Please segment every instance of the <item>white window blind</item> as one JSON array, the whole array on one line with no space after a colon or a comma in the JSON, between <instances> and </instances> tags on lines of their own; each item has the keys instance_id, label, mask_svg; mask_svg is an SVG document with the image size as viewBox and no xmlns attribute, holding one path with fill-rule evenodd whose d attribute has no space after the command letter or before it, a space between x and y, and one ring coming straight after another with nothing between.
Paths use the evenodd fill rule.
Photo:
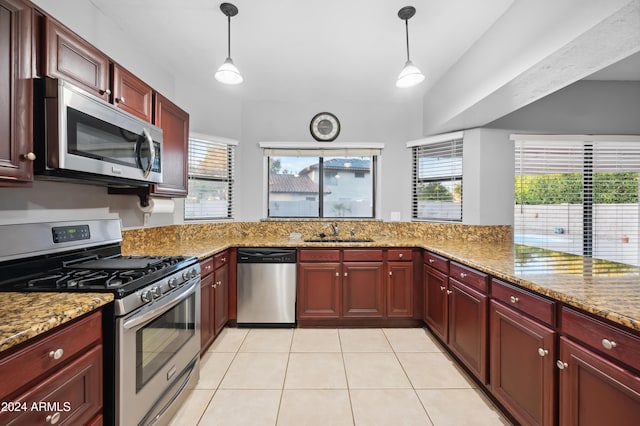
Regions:
<instances>
[{"instance_id":1,"label":"white window blind","mask_svg":"<svg viewBox=\"0 0 640 426\"><path fill-rule=\"evenodd\" d=\"M235 141L190 137L189 142L189 148L188 195L185 201L185 219L231 219L233 215L235 164Z\"/></svg>"},{"instance_id":2,"label":"white window blind","mask_svg":"<svg viewBox=\"0 0 640 426\"><path fill-rule=\"evenodd\" d=\"M413 164L412 185L412 219L417 220L462 221L462 190L463 176L462 172L463 156L463 144L462 133L458 133L454 139L436 141L421 145L411 143Z\"/></svg>"},{"instance_id":3,"label":"white window blind","mask_svg":"<svg viewBox=\"0 0 640 426\"><path fill-rule=\"evenodd\" d=\"M562 251L591 257L638 265L640 209L638 205L640 161L640 138L628 137L600 136L565 137L561 136L511 135L516 144L515 155L515 189L514 238L516 243Z\"/></svg>"}]
</instances>

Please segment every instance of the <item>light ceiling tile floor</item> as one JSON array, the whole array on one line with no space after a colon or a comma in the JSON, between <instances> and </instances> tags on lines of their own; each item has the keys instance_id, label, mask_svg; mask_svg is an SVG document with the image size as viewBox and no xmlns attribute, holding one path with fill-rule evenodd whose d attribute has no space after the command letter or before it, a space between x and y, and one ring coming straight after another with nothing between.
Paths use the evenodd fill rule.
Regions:
<instances>
[{"instance_id":1,"label":"light ceiling tile floor","mask_svg":"<svg viewBox=\"0 0 640 426\"><path fill-rule=\"evenodd\" d=\"M284 330L226 328L218 337L201 361L200 380L172 421L172 425L267 425L271 426L304 425L412 425L439 426L456 425L501 426L509 424L461 368L457 366L426 329L306 329Z\"/></svg>"}]
</instances>

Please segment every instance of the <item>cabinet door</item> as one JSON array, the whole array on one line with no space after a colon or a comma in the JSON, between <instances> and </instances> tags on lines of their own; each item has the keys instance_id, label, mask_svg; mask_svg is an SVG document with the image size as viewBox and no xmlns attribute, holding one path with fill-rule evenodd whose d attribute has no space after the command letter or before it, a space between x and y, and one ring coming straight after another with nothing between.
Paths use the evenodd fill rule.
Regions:
<instances>
[{"instance_id":1,"label":"cabinet door","mask_svg":"<svg viewBox=\"0 0 640 426\"><path fill-rule=\"evenodd\" d=\"M297 307L299 319L340 318L340 284L341 280L339 263L300 263L298 266L298 282Z\"/></svg>"},{"instance_id":2,"label":"cabinet door","mask_svg":"<svg viewBox=\"0 0 640 426\"><path fill-rule=\"evenodd\" d=\"M107 101L111 93L109 89L109 59L100 51L49 17L45 17L44 22L45 43L44 52L45 56L44 65L44 74L50 77L66 80Z\"/></svg>"},{"instance_id":3,"label":"cabinet door","mask_svg":"<svg viewBox=\"0 0 640 426\"><path fill-rule=\"evenodd\" d=\"M342 295L343 317L347 318L377 318L384 317L385 313L385 294L383 286L383 262L343 262L343 290Z\"/></svg>"},{"instance_id":4,"label":"cabinet door","mask_svg":"<svg viewBox=\"0 0 640 426\"><path fill-rule=\"evenodd\" d=\"M205 351L214 338L214 322L213 318L214 312L214 287L213 289L214 281L214 276L212 273L201 278L201 354Z\"/></svg>"},{"instance_id":5,"label":"cabinet door","mask_svg":"<svg viewBox=\"0 0 640 426\"><path fill-rule=\"evenodd\" d=\"M152 192L157 195L183 197L187 195L187 162L189 127L189 115L162 95L155 93L154 124L163 130L163 137L162 170L163 180L162 184L153 185Z\"/></svg>"},{"instance_id":6,"label":"cabinet door","mask_svg":"<svg viewBox=\"0 0 640 426\"><path fill-rule=\"evenodd\" d=\"M410 262L387 262L388 273L387 282L387 317L394 317L411 318L413 315L413 264Z\"/></svg>"},{"instance_id":7,"label":"cabinet door","mask_svg":"<svg viewBox=\"0 0 640 426\"><path fill-rule=\"evenodd\" d=\"M445 274L430 267L424 266L424 320L428 325L431 331L439 337L443 342L447 342L448 338L448 300L447 296L448 278Z\"/></svg>"},{"instance_id":8,"label":"cabinet door","mask_svg":"<svg viewBox=\"0 0 640 426\"><path fill-rule=\"evenodd\" d=\"M31 79L31 26L33 10L20 0L0 0L0 65L0 124L0 186L11 185L30 185L33 177L32 105L33 101L33 83Z\"/></svg>"},{"instance_id":9,"label":"cabinet door","mask_svg":"<svg viewBox=\"0 0 640 426\"><path fill-rule=\"evenodd\" d=\"M52 375L36 385L23 394L11 397L10 401L24 401L28 407L20 411L0 411L0 425L39 425L59 423L65 425L80 425L88 423L101 411L103 398L102 391L102 345L97 345L80 356L70 363L59 369ZM32 404L42 401L52 404L45 409L32 409Z\"/></svg>"},{"instance_id":10,"label":"cabinet door","mask_svg":"<svg viewBox=\"0 0 640 426\"><path fill-rule=\"evenodd\" d=\"M215 302L214 311L214 334L217 335L224 327L227 323L229 315L228 312L228 272L229 268L227 263L225 265L219 268L214 271L214 304Z\"/></svg>"},{"instance_id":11,"label":"cabinet door","mask_svg":"<svg viewBox=\"0 0 640 426\"><path fill-rule=\"evenodd\" d=\"M151 87L125 69L114 63L113 70L113 100L115 105L121 109L138 117L148 122L152 122L152 95L153 91Z\"/></svg>"},{"instance_id":12,"label":"cabinet door","mask_svg":"<svg viewBox=\"0 0 640 426\"><path fill-rule=\"evenodd\" d=\"M553 425L555 404L555 382L554 378L555 358L555 332L539 323L524 316L514 310L492 300L490 304L491 346L490 350L491 392L521 424L534 425Z\"/></svg>"},{"instance_id":13,"label":"cabinet door","mask_svg":"<svg viewBox=\"0 0 640 426\"><path fill-rule=\"evenodd\" d=\"M459 358L485 385L488 379L487 369L488 313L488 297L481 293L449 277L449 290L448 294L449 300L449 337L448 341L449 347Z\"/></svg>"},{"instance_id":14,"label":"cabinet door","mask_svg":"<svg viewBox=\"0 0 640 426\"><path fill-rule=\"evenodd\" d=\"M637 425L640 418L640 377L629 372L564 337L560 337L560 354L558 366L563 368L559 372L560 390L560 425L597 426L605 425L628 426Z\"/></svg>"}]
</instances>

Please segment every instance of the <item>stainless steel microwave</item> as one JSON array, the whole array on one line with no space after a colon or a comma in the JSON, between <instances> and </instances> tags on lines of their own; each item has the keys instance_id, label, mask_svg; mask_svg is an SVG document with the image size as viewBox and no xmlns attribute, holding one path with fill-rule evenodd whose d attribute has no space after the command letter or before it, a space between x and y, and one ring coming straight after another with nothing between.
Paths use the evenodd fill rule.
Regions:
<instances>
[{"instance_id":1,"label":"stainless steel microwave","mask_svg":"<svg viewBox=\"0 0 640 426\"><path fill-rule=\"evenodd\" d=\"M72 179L109 184L143 185L162 182L162 130L64 81L45 78L35 80L34 96L34 143L36 154L35 173L44 177Z\"/></svg>"}]
</instances>

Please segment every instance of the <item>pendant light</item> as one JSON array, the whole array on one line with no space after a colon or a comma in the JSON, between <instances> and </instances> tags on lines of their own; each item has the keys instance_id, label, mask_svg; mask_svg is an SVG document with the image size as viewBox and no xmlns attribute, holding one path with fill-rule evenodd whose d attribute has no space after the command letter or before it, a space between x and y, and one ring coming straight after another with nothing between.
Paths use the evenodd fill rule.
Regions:
<instances>
[{"instance_id":1,"label":"pendant light","mask_svg":"<svg viewBox=\"0 0 640 426\"><path fill-rule=\"evenodd\" d=\"M411 62L409 54L408 20L415 15L416 9L411 6L407 6L400 9L398 13L399 18L405 21L406 37L407 60L404 67L400 73L396 82L396 86L400 88L405 88L414 86L422 82L426 78L417 67Z\"/></svg>"},{"instance_id":2,"label":"pendant light","mask_svg":"<svg viewBox=\"0 0 640 426\"><path fill-rule=\"evenodd\" d=\"M223 3L219 6L222 12L228 19L228 54L226 59L215 74L215 79L224 84L233 85L239 84L243 82L243 78L238 69L234 64L231 58L230 51L230 23L231 17L237 15L238 11L237 7L230 3Z\"/></svg>"}]
</instances>

